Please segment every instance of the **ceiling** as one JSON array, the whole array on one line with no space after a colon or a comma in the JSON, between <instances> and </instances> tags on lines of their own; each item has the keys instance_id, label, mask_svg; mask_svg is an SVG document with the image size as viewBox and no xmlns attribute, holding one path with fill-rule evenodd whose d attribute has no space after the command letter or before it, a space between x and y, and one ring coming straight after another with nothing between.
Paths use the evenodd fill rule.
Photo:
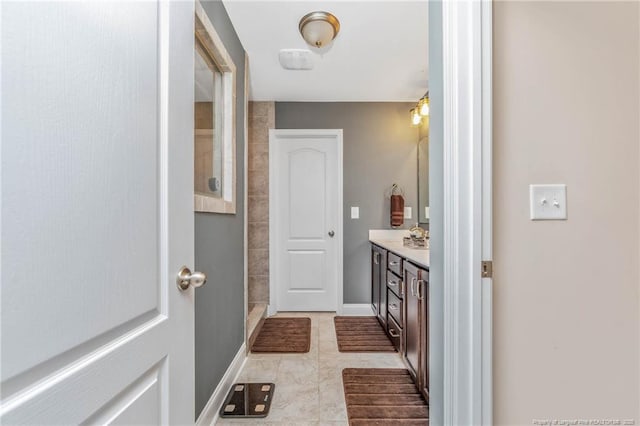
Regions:
<instances>
[{"instance_id":1,"label":"ceiling","mask_svg":"<svg viewBox=\"0 0 640 426\"><path fill-rule=\"evenodd\" d=\"M417 101L426 92L428 85L427 69L428 61L428 0L400 1L317 1L309 0L287 1L270 1L222 0L242 43L249 56L250 70L251 99L259 101ZM303 15L316 10L331 12L339 19L341 26L340 32L328 50L321 54L313 53L315 66L313 70L303 71L285 70L280 65L278 57L281 48L310 48L303 40L298 30L298 22Z\"/></svg>"}]
</instances>

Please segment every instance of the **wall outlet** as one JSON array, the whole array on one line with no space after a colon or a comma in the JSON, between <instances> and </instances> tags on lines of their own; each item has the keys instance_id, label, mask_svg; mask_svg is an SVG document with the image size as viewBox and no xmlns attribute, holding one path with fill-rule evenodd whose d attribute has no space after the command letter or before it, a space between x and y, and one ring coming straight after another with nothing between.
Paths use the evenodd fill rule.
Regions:
<instances>
[{"instance_id":1,"label":"wall outlet","mask_svg":"<svg viewBox=\"0 0 640 426\"><path fill-rule=\"evenodd\" d=\"M530 185L530 220L567 220L567 209L566 188L566 184L554 184L550 185Z\"/></svg>"},{"instance_id":2,"label":"wall outlet","mask_svg":"<svg viewBox=\"0 0 640 426\"><path fill-rule=\"evenodd\" d=\"M412 208L410 207L404 207L404 219L411 219L412 217Z\"/></svg>"},{"instance_id":3,"label":"wall outlet","mask_svg":"<svg viewBox=\"0 0 640 426\"><path fill-rule=\"evenodd\" d=\"M359 207L351 207L351 219L359 219Z\"/></svg>"}]
</instances>

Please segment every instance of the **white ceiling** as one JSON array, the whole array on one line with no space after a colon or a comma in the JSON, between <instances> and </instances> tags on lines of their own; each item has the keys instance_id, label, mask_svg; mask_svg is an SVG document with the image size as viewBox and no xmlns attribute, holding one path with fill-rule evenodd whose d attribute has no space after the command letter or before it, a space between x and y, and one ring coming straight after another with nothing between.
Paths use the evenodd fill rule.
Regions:
<instances>
[{"instance_id":1,"label":"white ceiling","mask_svg":"<svg viewBox=\"0 0 640 426\"><path fill-rule=\"evenodd\" d=\"M241 41L249 56L250 65L251 99L262 101L417 101L427 91L428 38L428 0L400 1L316 1L312 0L282 1L261 0L257 1L235 0L222 0ZM329 50L322 55L314 53L315 68L309 71L284 70L280 65L278 55L282 48L309 48L298 31L298 24L301 17L314 10L323 10L334 14L340 21L341 29Z\"/></svg>"}]
</instances>

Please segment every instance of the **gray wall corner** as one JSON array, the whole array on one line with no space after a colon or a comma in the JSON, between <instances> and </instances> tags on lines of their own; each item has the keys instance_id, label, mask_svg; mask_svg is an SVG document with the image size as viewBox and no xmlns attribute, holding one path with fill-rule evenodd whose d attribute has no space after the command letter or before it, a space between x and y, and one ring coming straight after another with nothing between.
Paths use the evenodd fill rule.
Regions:
<instances>
[{"instance_id":1,"label":"gray wall corner","mask_svg":"<svg viewBox=\"0 0 640 426\"><path fill-rule=\"evenodd\" d=\"M199 415L216 388L244 341L245 320L244 315L244 198L245 185L244 176L245 166L244 161L245 139L244 129L245 113L244 109L245 83L245 51L236 33L222 2L218 0L201 1L203 7L234 62L237 70L236 103L236 214L232 215L223 214L195 213L195 268L207 274L209 282L195 292L195 379L196 387L195 418Z\"/></svg>"}]
</instances>

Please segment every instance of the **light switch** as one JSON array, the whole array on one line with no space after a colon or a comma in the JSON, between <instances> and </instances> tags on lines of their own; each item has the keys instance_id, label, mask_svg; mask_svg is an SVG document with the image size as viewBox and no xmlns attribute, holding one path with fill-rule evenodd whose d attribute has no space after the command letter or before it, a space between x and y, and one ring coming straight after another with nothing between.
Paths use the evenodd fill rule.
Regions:
<instances>
[{"instance_id":1,"label":"light switch","mask_svg":"<svg viewBox=\"0 0 640 426\"><path fill-rule=\"evenodd\" d=\"M567 220L566 184L553 184L551 185L530 185L530 220Z\"/></svg>"},{"instance_id":2,"label":"light switch","mask_svg":"<svg viewBox=\"0 0 640 426\"><path fill-rule=\"evenodd\" d=\"M428 206L427 206L423 209L425 209L425 218L428 219L430 218L430 211Z\"/></svg>"},{"instance_id":3,"label":"light switch","mask_svg":"<svg viewBox=\"0 0 640 426\"><path fill-rule=\"evenodd\" d=\"M410 207L404 207L404 219L411 219L412 217L412 208Z\"/></svg>"},{"instance_id":4,"label":"light switch","mask_svg":"<svg viewBox=\"0 0 640 426\"><path fill-rule=\"evenodd\" d=\"M359 207L351 207L351 219L359 219Z\"/></svg>"}]
</instances>

